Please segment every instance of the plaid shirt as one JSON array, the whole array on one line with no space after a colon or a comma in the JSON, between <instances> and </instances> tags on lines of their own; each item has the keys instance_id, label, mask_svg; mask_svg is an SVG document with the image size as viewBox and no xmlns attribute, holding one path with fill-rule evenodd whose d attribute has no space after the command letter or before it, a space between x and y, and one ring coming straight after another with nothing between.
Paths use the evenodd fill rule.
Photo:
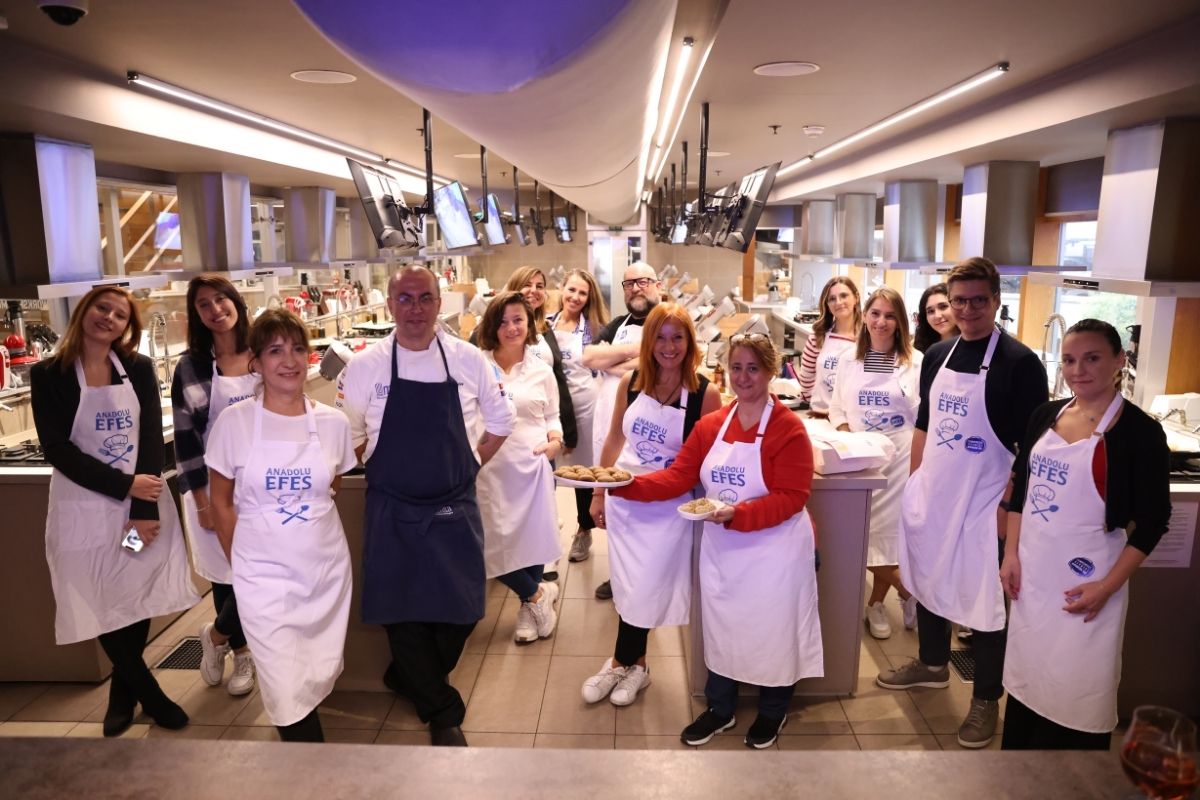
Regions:
<instances>
[{"instance_id":1,"label":"plaid shirt","mask_svg":"<svg viewBox=\"0 0 1200 800\"><path fill-rule=\"evenodd\" d=\"M174 443L180 493L205 488L208 484L208 474L205 459L204 435L207 429L209 418L209 404L214 366L213 359L194 359L190 353L185 353L179 360L175 368L171 391L174 429Z\"/></svg>"}]
</instances>

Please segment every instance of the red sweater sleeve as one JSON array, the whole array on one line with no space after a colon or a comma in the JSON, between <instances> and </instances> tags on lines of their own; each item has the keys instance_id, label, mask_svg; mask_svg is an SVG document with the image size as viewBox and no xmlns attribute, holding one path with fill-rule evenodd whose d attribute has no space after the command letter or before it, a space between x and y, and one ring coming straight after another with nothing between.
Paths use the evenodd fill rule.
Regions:
<instances>
[{"instance_id":1,"label":"red sweater sleeve","mask_svg":"<svg viewBox=\"0 0 1200 800\"><path fill-rule=\"evenodd\" d=\"M735 506L733 519L725 526L731 530L750 532L776 526L803 509L811 492L813 469L812 447L803 424L797 415L777 402L765 432L761 452L763 477L768 493L762 497L740 503ZM715 442L720 428L731 410L731 405L705 416L699 421L670 468L638 477L630 486L609 490L614 495L640 501L666 500L678 496L699 482L701 464ZM735 417L731 422L724 438L726 442L753 443L758 425L744 431Z\"/></svg>"}]
</instances>

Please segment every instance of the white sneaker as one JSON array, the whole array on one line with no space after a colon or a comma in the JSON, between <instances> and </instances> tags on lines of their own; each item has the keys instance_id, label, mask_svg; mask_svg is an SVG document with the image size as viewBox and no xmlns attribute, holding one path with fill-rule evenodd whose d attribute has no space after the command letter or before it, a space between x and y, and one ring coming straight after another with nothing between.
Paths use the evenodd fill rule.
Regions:
<instances>
[{"instance_id":1,"label":"white sneaker","mask_svg":"<svg viewBox=\"0 0 1200 800\"><path fill-rule=\"evenodd\" d=\"M252 655L248 652L239 654L235 652L233 657L234 665L233 673L227 685L227 690L231 696L241 696L249 693L253 690L255 683L255 669Z\"/></svg>"},{"instance_id":2,"label":"white sneaker","mask_svg":"<svg viewBox=\"0 0 1200 800\"><path fill-rule=\"evenodd\" d=\"M626 668L618 665L614 666L611 659L606 659L601 671L586 680L583 685L581 691L583 700L590 704L595 703L607 697L626 675Z\"/></svg>"},{"instance_id":3,"label":"white sneaker","mask_svg":"<svg viewBox=\"0 0 1200 800\"><path fill-rule=\"evenodd\" d=\"M522 602L518 610L514 638L516 642L521 643L532 642L538 640L537 627L531 611L533 604L531 603Z\"/></svg>"},{"instance_id":4,"label":"white sneaker","mask_svg":"<svg viewBox=\"0 0 1200 800\"><path fill-rule=\"evenodd\" d=\"M891 627L886 615L882 602L878 602L868 606L866 610L866 619L870 633L875 639L884 639L889 638L892 632Z\"/></svg>"},{"instance_id":5,"label":"white sneaker","mask_svg":"<svg viewBox=\"0 0 1200 800\"><path fill-rule=\"evenodd\" d=\"M222 682L225 668L226 658L230 650L228 643L221 645L215 644L210 637L214 624L210 622L202 625L199 633L199 637L202 647L202 656L199 669L203 681L210 686L218 686Z\"/></svg>"},{"instance_id":6,"label":"white sneaker","mask_svg":"<svg viewBox=\"0 0 1200 800\"><path fill-rule=\"evenodd\" d=\"M907 600L901 600L901 605L903 617L903 623L906 630L914 630L917 625L917 600L915 595L911 595Z\"/></svg>"},{"instance_id":7,"label":"white sneaker","mask_svg":"<svg viewBox=\"0 0 1200 800\"><path fill-rule=\"evenodd\" d=\"M609 699L612 704L618 706L627 706L635 701L639 692L651 683L648 668L636 664L626 668L626 674L612 691Z\"/></svg>"},{"instance_id":8,"label":"white sneaker","mask_svg":"<svg viewBox=\"0 0 1200 800\"><path fill-rule=\"evenodd\" d=\"M554 603L558 597L559 591L557 584L544 582L540 584L542 591L542 596L537 602L529 604L539 638L548 638L553 632L557 623L557 613L554 608Z\"/></svg>"}]
</instances>

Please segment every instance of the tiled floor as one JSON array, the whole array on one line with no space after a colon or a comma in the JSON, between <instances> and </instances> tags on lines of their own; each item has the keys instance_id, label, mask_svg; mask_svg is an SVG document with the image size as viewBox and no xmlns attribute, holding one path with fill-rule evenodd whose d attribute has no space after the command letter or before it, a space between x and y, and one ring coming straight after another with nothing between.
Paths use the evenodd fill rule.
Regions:
<instances>
[{"instance_id":1,"label":"tiled floor","mask_svg":"<svg viewBox=\"0 0 1200 800\"><path fill-rule=\"evenodd\" d=\"M633 705L619 709L604 701L588 707L580 698L580 685L611 653L618 623L611 603L594 600L594 587L609 575L604 533L597 533L589 561L570 565L564 556L560 565L560 623L550 639L518 647L512 640L518 601L499 584L490 588L487 616L477 627L452 678L468 703L464 729L472 746L632 749L685 749L678 734L703 707L687 690L680 628L659 629L651 634L648 658L653 683ZM853 697L809 703L796 701L776 747L783 750L853 749L959 749L954 736L969 704L971 689L952 674L950 689L882 690L872 682L879 670L899 665L916 654L917 636L903 629L894 594L886 604L894 632L889 640L877 641L864 634L858 690ZM142 715L124 736L219 739L278 740L265 714L257 691L240 699L204 684L196 671L162 670L156 672L164 690L187 710L192 722L180 732L167 731ZM108 684L8 684L0 684L0 736L100 736ZM408 702L385 693L335 692L321 707L320 716L329 742L392 744L428 744L428 735ZM155 664L181 637L193 635L212 610L207 599L161 634L147 647L146 662ZM747 751L741 739L754 717L753 703L745 701L739 711L737 727L701 748ZM564 521L564 552L575 529L572 495L560 490L560 513Z\"/></svg>"}]
</instances>

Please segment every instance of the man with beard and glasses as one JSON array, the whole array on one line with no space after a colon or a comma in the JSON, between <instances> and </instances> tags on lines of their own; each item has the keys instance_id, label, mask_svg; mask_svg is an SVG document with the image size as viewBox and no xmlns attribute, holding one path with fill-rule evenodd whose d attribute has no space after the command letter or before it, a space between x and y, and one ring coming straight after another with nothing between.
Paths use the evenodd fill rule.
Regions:
<instances>
[{"instance_id":1,"label":"man with beard and glasses","mask_svg":"<svg viewBox=\"0 0 1200 800\"><path fill-rule=\"evenodd\" d=\"M593 432L593 454L602 452L616 400L616 392L622 376L636 368L639 356L642 327L651 310L660 302L661 286L654 268L643 262L636 262L626 267L621 284L628 313L614 318L583 352L583 364L599 373ZM611 599L612 593L609 580L596 587L597 599Z\"/></svg>"}]
</instances>

